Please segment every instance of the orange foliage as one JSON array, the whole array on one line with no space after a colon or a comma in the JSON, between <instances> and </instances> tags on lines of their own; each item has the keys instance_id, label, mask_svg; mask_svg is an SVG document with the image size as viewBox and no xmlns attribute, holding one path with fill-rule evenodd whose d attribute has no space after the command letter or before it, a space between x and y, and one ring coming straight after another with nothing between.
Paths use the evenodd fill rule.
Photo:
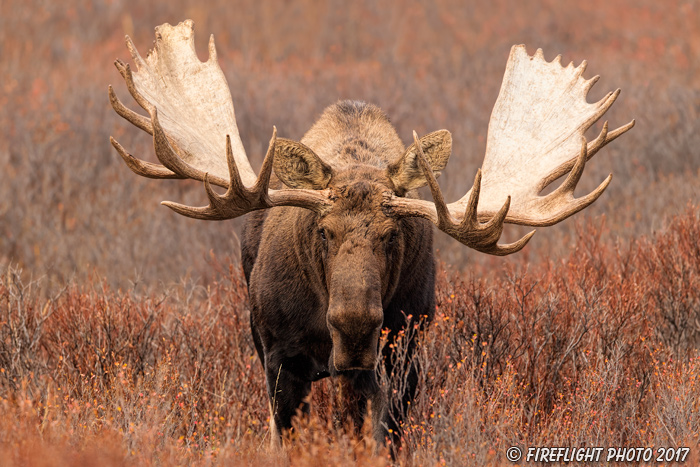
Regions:
<instances>
[{"instance_id":1,"label":"orange foliage","mask_svg":"<svg viewBox=\"0 0 700 467\"><path fill-rule=\"evenodd\" d=\"M700 210L692 206L663 232L625 247L602 242L593 224L581 228L579 246L562 262L524 263L486 274L462 277L440 270L436 321L416 335L420 342L417 357L423 368L418 392L406 422L401 459L422 464L478 465L507 463L504 456L508 446L688 446L697 460L700 428L700 361L697 350L700 333L700 247L690 240L700 235ZM110 461L115 465L169 463L222 464L232 461L275 465L286 457L301 465L386 462L375 456L371 436L358 440L339 420L339 396L329 380L315 384L310 418L300 420L286 452L268 451L269 423L262 370L250 338L244 278L237 268L213 263L220 278L207 288L185 283L156 298L111 289L102 282L71 286L44 300L38 283L23 284L16 270L8 269L0 286L0 457L22 465L41 465L40 456L50 455L60 464ZM401 355L406 335L389 344ZM383 375L386 382L401 375Z\"/></svg>"},{"instance_id":2,"label":"orange foliage","mask_svg":"<svg viewBox=\"0 0 700 467\"><path fill-rule=\"evenodd\" d=\"M135 277L149 287L178 280L182 274L208 277L206 251L229 255L238 246L229 226L183 220L158 205L163 198L196 204L206 200L200 183L153 182L132 176L108 142L111 134L142 158L153 157L150 139L119 118L109 107L105 88L111 83L120 97L129 100L123 82L111 63L116 57L129 58L122 37L127 32L144 52L153 39L153 27L165 21L175 23L191 16L196 22L196 47L203 57L210 32L216 36L219 59L231 87L242 138L253 163L259 163L274 124L283 136L299 139L325 107L340 98L362 99L376 103L387 112L408 143L414 128L421 134L445 127L454 133L454 155L440 182L448 199L461 197L484 152L487 125L511 44L526 43L530 52L541 46L548 60L562 52L564 61L589 59L588 77L598 73L603 77L592 91L592 101L618 86L624 91L609 115L611 128L636 118L638 126L589 163L579 192L592 189L611 171L615 177L606 195L579 217L607 213L611 236L627 240L659 228L667 215L680 212L687 199L698 199L700 134L695 129L700 105L698 60L700 45L699 10L692 2L675 1L499 2L466 3L460 0L442 0L429 4L408 0L380 6L366 0L337 6L314 0L290 2L214 1L195 5L179 0L164 3L73 0L70 4L9 0L0 4L0 172L0 261L18 263L25 269L48 274L58 285L76 274L85 279L94 268L112 285L125 286ZM539 231L528 250L563 254L577 238L573 221ZM490 258L472 253L445 236L436 236L442 259L460 268L492 264ZM519 231L514 227L505 233L514 239Z\"/></svg>"}]
</instances>

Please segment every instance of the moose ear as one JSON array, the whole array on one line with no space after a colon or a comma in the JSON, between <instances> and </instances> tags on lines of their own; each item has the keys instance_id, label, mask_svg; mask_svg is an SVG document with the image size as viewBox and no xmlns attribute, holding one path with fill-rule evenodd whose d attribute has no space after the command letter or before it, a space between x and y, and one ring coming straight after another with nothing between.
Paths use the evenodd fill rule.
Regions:
<instances>
[{"instance_id":1,"label":"moose ear","mask_svg":"<svg viewBox=\"0 0 700 467\"><path fill-rule=\"evenodd\" d=\"M424 176L417 159L417 148L415 142L407 148L403 156L396 161L389 165L387 169L389 178L392 180L397 194L402 196L408 191L416 189L426 185L427 181ZM427 160L436 178L440 175L440 171L445 167L451 154L452 142L451 133L446 130L440 130L435 132L428 134L420 138L420 143Z\"/></svg>"},{"instance_id":2,"label":"moose ear","mask_svg":"<svg viewBox=\"0 0 700 467\"><path fill-rule=\"evenodd\" d=\"M320 190L327 187L333 175L333 168L323 161L307 146L299 142L278 137L276 141L276 147L273 167L276 175L284 184L291 188Z\"/></svg>"}]
</instances>

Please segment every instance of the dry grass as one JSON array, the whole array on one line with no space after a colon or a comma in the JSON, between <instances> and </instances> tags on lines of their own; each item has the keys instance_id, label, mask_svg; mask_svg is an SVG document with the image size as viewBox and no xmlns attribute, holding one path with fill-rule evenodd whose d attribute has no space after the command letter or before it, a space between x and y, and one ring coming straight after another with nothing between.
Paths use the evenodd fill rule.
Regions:
<instances>
[{"instance_id":1,"label":"dry grass","mask_svg":"<svg viewBox=\"0 0 700 467\"><path fill-rule=\"evenodd\" d=\"M399 460L420 465L513 465L504 460L507 446L682 446L693 448L687 465L699 464L700 224L700 167L698 117L700 110L700 5L694 1L482 2L401 0L380 8L372 2L196 2L74 1L70 3L8 0L0 3L0 355L0 457L6 465L114 465L343 464L388 463L370 442L356 439L338 426L339 402L334 386L326 380L314 387L312 416L301 425L287 453L268 452L268 416L262 372L249 336L245 285L237 261L239 222L209 223L182 218L157 205L163 198L200 205L205 200L200 183L154 182L131 175L108 143L111 134L136 155L153 157L149 139L115 115L106 98L107 83L125 100L128 94L111 61L128 56L122 34L129 33L142 52L152 43L154 25L194 18L198 51L203 55L209 33L215 33L221 64L231 86L241 135L255 167L275 124L283 136L299 139L326 105L343 98L365 99L384 108L407 143L414 128L420 133L446 127L454 133L454 156L441 182L449 200L459 197L482 159L488 120L511 44L526 43L530 52L542 46L547 60L562 52L564 61L589 59L588 76L603 75L589 97L594 101L618 85L624 92L607 117L615 127L637 118L637 128L604 150L587 168L579 193L592 188L611 171L616 176L605 195L577 219L539 231L524 253L505 259L476 254L439 235L438 317L421 336L419 358L426 369L405 432L405 448ZM508 241L521 231L514 227L505 233Z\"/></svg>"},{"instance_id":2,"label":"dry grass","mask_svg":"<svg viewBox=\"0 0 700 467\"><path fill-rule=\"evenodd\" d=\"M215 33L220 60L232 91L242 138L255 166L259 163L274 124L283 136L299 139L326 106L340 98L365 99L384 108L407 143L413 129L422 133L445 127L454 133L454 155L441 183L449 200L461 196L482 158L489 115L497 95L509 49L515 43L526 43L531 53L541 46L548 60L562 52L564 61L589 59L588 76L603 75L589 97L594 101L618 86L624 91L608 116L613 127L637 118L637 128L604 150L588 167L579 192L592 189L611 171L616 175L607 193L584 216L607 214L611 237L628 239L660 229L666 216L680 212L688 199L698 199L700 137L695 127L700 107L698 3L692 2L622 2L598 0L564 6L558 2L498 2L466 4L456 0L441 0L432 4L403 0L381 8L370 2L337 3L306 0L295 2L214 1L203 4L178 0L154 6L147 2L74 0L70 4L11 0L0 4L0 169L0 260L16 263L59 284L74 276L84 280L95 270L113 286L128 287L130 279L160 290L184 275L205 278L209 253L236 256L238 222L206 223L180 218L158 204L163 199L202 204L205 198L201 184L144 180L130 173L108 142L111 134L136 155L152 158L150 139L112 112L105 91L110 82L126 103L129 94L111 61L129 57L122 38L128 32L144 53L153 41L153 27L165 21L175 23L189 17L196 21L198 51L204 55L209 34ZM576 240L573 221L541 231L528 251L564 254ZM441 259L460 268L491 261L438 234ZM513 239L518 228L505 233Z\"/></svg>"},{"instance_id":3,"label":"dry grass","mask_svg":"<svg viewBox=\"0 0 700 467\"><path fill-rule=\"evenodd\" d=\"M408 415L400 461L420 465L501 465L508 446L689 446L695 463L700 449L700 356L697 350L700 322L700 247L689 239L700 237L700 210L692 206L663 232L650 239L643 238L624 248L600 242L594 223L581 228L579 246L561 262L524 263L483 274L456 275L441 269L436 320L416 337L421 341L417 357L423 368L419 392ZM39 465L48 457L52 465L82 463L129 465L173 464L224 465L229 462L276 465L290 461L296 465L387 463L386 453L375 458L371 437L359 440L337 423L342 404L330 380L315 384L311 417L301 421L287 452L269 452L268 412L261 367L251 342L244 280L237 267L215 264L216 278L208 288L184 283L155 298L132 291L116 291L97 280L67 287L44 300L39 283L22 283L18 270L7 268L0 286L0 454L13 465ZM404 341L391 344L400 352Z\"/></svg>"}]
</instances>

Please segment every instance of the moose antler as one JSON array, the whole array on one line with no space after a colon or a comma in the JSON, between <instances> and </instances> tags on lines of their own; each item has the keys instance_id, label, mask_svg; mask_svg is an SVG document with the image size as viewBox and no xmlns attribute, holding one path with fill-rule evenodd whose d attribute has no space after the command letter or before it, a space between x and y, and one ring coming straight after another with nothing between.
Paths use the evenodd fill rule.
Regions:
<instances>
[{"instance_id":1,"label":"moose antler","mask_svg":"<svg viewBox=\"0 0 700 467\"><path fill-rule=\"evenodd\" d=\"M143 60L128 35L125 40L138 72L132 72L130 66L117 59L115 64L125 80L129 91L139 105L149 113L149 119L125 107L109 85L109 100L118 114L153 137L156 156L163 165L155 164L137 159L127 152L117 141L111 138L112 144L133 172L145 177L165 179L174 178L203 180L210 202L207 207L190 207L170 202L162 203L180 214L199 219L218 220L234 218L251 211L277 206L297 206L320 212L331 204L328 190L289 189L273 190L268 188L277 141L275 129L259 176L255 175L243 147L236 124L233 104L225 78L218 64L213 34L209 42L209 59L205 62L199 61L194 48L194 30L192 20L187 20L174 27L168 24L157 27L155 48ZM212 184L227 188L226 194L220 195L212 190Z\"/></svg>"},{"instance_id":2,"label":"moose antler","mask_svg":"<svg viewBox=\"0 0 700 467\"><path fill-rule=\"evenodd\" d=\"M512 47L502 86L490 120L485 159L472 188L458 201L446 205L430 168L420 150L418 158L433 195L434 203L394 196L386 203L400 216L411 216L429 219L444 231L466 245L489 254L506 255L519 251L533 235L534 231L511 245L497 245L504 223L510 223L534 226L548 226L559 222L590 205L599 197L611 181L612 173L592 192L580 198L574 198L574 190L582 174L586 162L604 146L635 126L633 121L609 133L606 121L599 136L588 145L583 135L608 109L619 95L619 89L593 104L586 103L587 93L599 77L586 80L582 77L587 62L575 68L570 64L565 68L560 65L561 55L547 63L540 48L532 58L528 55L524 45ZM556 179L568 173L566 180L553 192L543 196L538 194ZM484 225L478 220L489 220Z\"/></svg>"}]
</instances>

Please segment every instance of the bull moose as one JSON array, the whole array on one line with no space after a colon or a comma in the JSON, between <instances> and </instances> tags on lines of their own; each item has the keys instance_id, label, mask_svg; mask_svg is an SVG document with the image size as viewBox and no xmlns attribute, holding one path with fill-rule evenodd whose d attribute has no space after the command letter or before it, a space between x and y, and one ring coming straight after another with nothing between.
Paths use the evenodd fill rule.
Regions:
<instances>
[{"instance_id":1,"label":"bull moose","mask_svg":"<svg viewBox=\"0 0 700 467\"><path fill-rule=\"evenodd\" d=\"M583 135L618 98L619 89L590 105L585 97L598 78L583 79L586 64L562 66L559 57L548 63L540 50L530 57L522 44L512 48L499 94L489 124L486 157L470 188L461 199L447 205L436 180L451 154L451 133L443 129L414 139L407 150L386 115L374 105L356 101L342 101L328 107L299 143L273 134L258 177L252 169L239 136L230 91L218 63L213 37L209 41L209 59L202 63L195 54L193 21L157 26L155 46L144 61L127 35L126 43L138 71L118 59L115 63L134 99L149 114L145 117L123 106L109 86L109 97L115 112L153 137L155 152L162 166L135 158L112 138L111 142L131 170L141 176L163 179L195 179L203 182L210 203L205 207L192 207L170 202L163 203L179 214L197 219L222 220L249 214L242 239L242 263L248 286L253 340L264 369L274 429L278 435L290 428L297 409L308 410L307 398L313 381L334 376L354 392L354 420L361 424L369 400L373 408L374 438L383 443L390 434L396 442L403 414L417 387L417 367L405 365L405 390L396 404L389 403L388 390L377 382L377 371L381 363L392 371L389 345L379 354L380 330L387 329L391 338L421 317L431 320L435 306L432 224L468 247L493 255L508 255L523 249L535 231L511 244L498 244L504 223L549 227L592 204L610 184L611 174L588 195L575 199L574 191L586 163L601 148L633 127L635 120L611 132L606 122L596 139L588 143ZM434 201L421 200L415 190L428 184ZM540 195L543 189L566 174L564 182L548 194ZM227 189L223 195L216 192L212 184Z\"/></svg>"}]
</instances>

